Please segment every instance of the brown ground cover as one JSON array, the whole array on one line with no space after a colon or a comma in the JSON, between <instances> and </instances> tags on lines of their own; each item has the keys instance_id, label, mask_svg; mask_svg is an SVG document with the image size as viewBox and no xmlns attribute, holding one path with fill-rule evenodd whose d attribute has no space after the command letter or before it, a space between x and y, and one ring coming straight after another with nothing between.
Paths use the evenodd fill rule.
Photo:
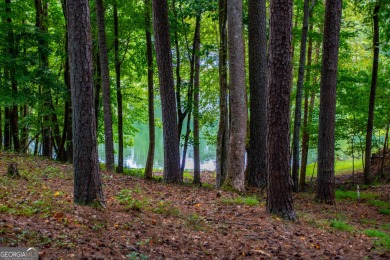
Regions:
<instances>
[{"instance_id":1,"label":"brown ground cover","mask_svg":"<svg viewBox=\"0 0 390 260\"><path fill-rule=\"evenodd\" d=\"M386 213L389 201L390 185L386 184L360 188L362 195L359 201L352 198L340 198L335 206L314 203L314 194L309 192L294 195L295 208L300 220L296 222L289 222L266 213L264 193L255 189L242 195L229 191L218 191L212 188L215 174L207 172L202 173L204 187L196 187L189 184L179 185L162 184L159 180L149 181L137 177L103 172L104 191L106 199L106 208L88 207L73 204L72 198L73 190L72 165L58 163L40 158L4 153L0 153L0 246L33 246L39 248L41 259L313 259L390 259L390 240L386 240L390 232L390 215ZM17 162L20 175L25 178L15 179L5 177L9 162ZM369 237L369 230L378 230L385 237Z\"/></svg>"}]
</instances>

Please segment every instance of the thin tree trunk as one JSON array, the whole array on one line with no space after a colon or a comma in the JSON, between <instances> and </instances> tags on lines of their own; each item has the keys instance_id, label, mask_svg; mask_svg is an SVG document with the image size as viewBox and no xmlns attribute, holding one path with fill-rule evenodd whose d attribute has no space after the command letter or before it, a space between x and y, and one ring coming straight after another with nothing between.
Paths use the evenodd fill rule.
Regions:
<instances>
[{"instance_id":1,"label":"thin tree trunk","mask_svg":"<svg viewBox=\"0 0 390 260\"><path fill-rule=\"evenodd\" d=\"M248 4L249 28L249 70L250 92L250 138L248 154L248 185L259 187L266 187L267 183L267 40L266 17L266 0L249 0Z\"/></svg>"},{"instance_id":2,"label":"thin tree trunk","mask_svg":"<svg viewBox=\"0 0 390 260\"><path fill-rule=\"evenodd\" d=\"M104 199L98 161L97 146L95 114L93 100L93 73L92 46L89 4L87 0L76 0L67 2L67 6L68 50L70 69L73 111L73 123L74 171L74 203L87 204L99 203L104 206Z\"/></svg>"},{"instance_id":3,"label":"thin tree trunk","mask_svg":"<svg viewBox=\"0 0 390 260\"><path fill-rule=\"evenodd\" d=\"M317 179L316 200L323 203L331 204L335 204L335 191L334 162L335 138L335 124L336 102L336 93L338 66L338 57L342 4L342 0L327 0L325 10L325 21L323 41L322 62L322 66L320 88L320 110L319 123L318 146L318 170Z\"/></svg>"},{"instance_id":4,"label":"thin tree trunk","mask_svg":"<svg viewBox=\"0 0 390 260\"><path fill-rule=\"evenodd\" d=\"M229 126L228 91L227 74L228 70L227 59L227 0L218 0L219 16L219 33L220 37L219 50L219 83L220 87L219 100L219 121L217 141L216 154L216 187L219 188L222 186L226 178L227 172L228 153L229 145L228 147L229 137Z\"/></svg>"},{"instance_id":5,"label":"thin tree trunk","mask_svg":"<svg viewBox=\"0 0 390 260\"><path fill-rule=\"evenodd\" d=\"M300 150L299 143L300 138L301 118L302 95L304 84L305 69L306 57L306 47L309 23L309 11L310 13L309 4L309 0L304 0L304 13L301 38L300 57L298 75L297 89L296 94L295 111L294 120L293 137L292 144L293 148L292 153L293 160L292 167L293 191L298 192L299 172L299 154Z\"/></svg>"},{"instance_id":6,"label":"thin tree trunk","mask_svg":"<svg viewBox=\"0 0 390 260\"><path fill-rule=\"evenodd\" d=\"M110 89L109 66L108 53L106 41L105 18L105 12L104 7L103 0L95 0L97 21L98 29L98 40L100 59L101 72L102 88L102 95L104 115L104 124L105 146L105 159L106 169L110 171L114 171L115 164L114 157L113 133L112 126L112 117L111 104Z\"/></svg>"},{"instance_id":7,"label":"thin tree trunk","mask_svg":"<svg viewBox=\"0 0 390 260\"><path fill-rule=\"evenodd\" d=\"M381 177L384 178L384 172L385 158L387 154L387 148L389 132L390 123L388 123L387 126L386 131L385 138L383 146L382 159L381 163L381 167L380 174L381 172Z\"/></svg>"},{"instance_id":8,"label":"thin tree trunk","mask_svg":"<svg viewBox=\"0 0 390 260\"><path fill-rule=\"evenodd\" d=\"M118 161L117 172L122 174L124 165L124 146L123 123L123 101L121 87L121 62L119 58L119 28L118 13L117 2L118 1L114 0L114 40L115 62L116 84L116 88L118 112Z\"/></svg>"},{"instance_id":9,"label":"thin tree trunk","mask_svg":"<svg viewBox=\"0 0 390 260\"><path fill-rule=\"evenodd\" d=\"M198 28L195 42L194 46L195 52L195 61L194 68L195 72L194 81L194 119L193 123L194 135L194 175L193 184L201 184L200 169L200 141L199 118L199 107L200 85L200 34L201 18L201 14L199 14L196 19L196 27Z\"/></svg>"},{"instance_id":10,"label":"thin tree trunk","mask_svg":"<svg viewBox=\"0 0 390 260\"><path fill-rule=\"evenodd\" d=\"M149 144L148 155L146 164L145 169L145 178L150 179L153 177L153 167L155 147L155 131L154 100L154 89L153 76L154 72L153 65L153 58L152 39L151 8L151 0L145 0L145 24L146 38L147 48L146 53L148 64L148 104L149 126Z\"/></svg>"},{"instance_id":11,"label":"thin tree trunk","mask_svg":"<svg viewBox=\"0 0 390 260\"><path fill-rule=\"evenodd\" d=\"M2 150L3 146L3 136L2 132L3 133L1 128L3 124L2 115L2 111L3 111L1 107L0 108L0 150Z\"/></svg>"},{"instance_id":12,"label":"thin tree trunk","mask_svg":"<svg viewBox=\"0 0 390 260\"><path fill-rule=\"evenodd\" d=\"M168 183L182 183L182 176L180 172L179 138L179 134L177 126L177 109L175 99L174 84L172 62L171 46L169 25L167 0L153 0L153 20L156 52L159 77L161 101L162 107L163 134L164 148L164 181Z\"/></svg>"},{"instance_id":13,"label":"thin tree trunk","mask_svg":"<svg viewBox=\"0 0 390 260\"><path fill-rule=\"evenodd\" d=\"M378 15L381 5L381 1L377 0L375 6L373 13L373 25L374 30L373 45L373 52L374 52L372 73L371 86L368 117L367 123L366 138L365 158L364 179L364 183L369 185L372 181L371 170L371 152L372 146L373 124L374 120L375 100L377 84L378 73L379 55L379 22Z\"/></svg>"},{"instance_id":14,"label":"thin tree trunk","mask_svg":"<svg viewBox=\"0 0 390 260\"><path fill-rule=\"evenodd\" d=\"M292 0L272 0L270 10L271 19L270 23L269 72L268 89L269 93L268 106L268 135L267 139L268 149L268 178L267 201L267 212L295 221L297 217L293 207L292 188L292 181L290 175L290 150L289 152L290 138L289 124L290 118L290 97L291 89L290 85L292 69L291 55L292 21Z\"/></svg>"},{"instance_id":15,"label":"thin tree trunk","mask_svg":"<svg viewBox=\"0 0 390 260\"><path fill-rule=\"evenodd\" d=\"M4 112L4 149L6 150L10 150L11 148L11 142L10 125L10 109L7 107L5 107Z\"/></svg>"},{"instance_id":16,"label":"thin tree trunk","mask_svg":"<svg viewBox=\"0 0 390 260\"><path fill-rule=\"evenodd\" d=\"M246 146L247 124L247 101L245 81L245 58L242 13L242 0L229 0L227 4L228 37L229 41L229 62L230 68L229 72L231 111L231 123L229 144L228 165L228 171L225 185L233 187L236 191L244 191L245 187L245 177L244 173L245 169L245 156Z\"/></svg>"}]
</instances>

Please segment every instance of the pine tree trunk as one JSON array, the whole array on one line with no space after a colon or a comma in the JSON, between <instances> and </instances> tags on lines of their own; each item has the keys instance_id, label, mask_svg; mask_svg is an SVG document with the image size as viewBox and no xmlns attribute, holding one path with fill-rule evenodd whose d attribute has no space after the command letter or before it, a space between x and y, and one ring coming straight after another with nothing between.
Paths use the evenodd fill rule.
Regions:
<instances>
[{"instance_id":1,"label":"pine tree trunk","mask_svg":"<svg viewBox=\"0 0 390 260\"><path fill-rule=\"evenodd\" d=\"M268 91L269 91L268 112L268 179L267 202L267 212L295 221L297 217L293 208L292 187L292 181L290 175L290 155L289 151L290 139L289 123L290 119L290 94L291 90L290 83L292 69L291 71L292 17L292 0L272 0L270 10L271 17L270 22L269 70Z\"/></svg>"},{"instance_id":2,"label":"pine tree trunk","mask_svg":"<svg viewBox=\"0 0 390 260\"><path fill-rule=\"evenodd\" d=\"M309 0L304 0L304 13L301 38L300 57L298 74L298 78L296 95L295 110L294 121L293 136L292 145L293 147L292 152L293 162L292 167L293 191L298 192L299 172L299 155L300 151L299 142L300 138L301 118L302 95L304 84L305 69L306 57L306 47L308 31L309 21Z\"/></svg>"},{"instance_id":3,"label":"pine tree trunk","mask_svg":"<svg viewBox=\"0 0 390 260\"><path fill-rule=\"evenodd\" d=\"M236 191L244 191L245 187L245 177L244 173L245 169L245 159L247 127L247 101L245 81L245 51L243 31L242 10L242 0L229 0L227 4L228 37L229 41L229 63L230 67L229 74L230 98L231 106L231 123L229 144L228 165L228 171L225 185L233 187Z\"/></svg>"},{"instance_id":4,"label":"pine tree trunk","mask_svg":"<svg viewBox=\"0 0 390 260\"><path fill-rule=\"evenodd\" d=\"M116 84L117 103L118 109L117 114L118 112L118 160L117 173L122 173L124 165L124 146L123 123L123 101L121 87L121 62L119 58L119 28L118 13L117 2L118 1L114 0L114 40L115 62Z\"/></svg>"},{"instance_id":5,"label":"pine tree trunk","mask_svg":"<svg viewBox=\"0 0 390 260\"><path fill-rule=\"evenodd\" d=\"M102 95L104 115L104 124L105 146L105 159L106 169L110 171L114 171L115 162L114 161L114 148L113 141L112 118L110 90L109 66L108 53L106 41L105 20L105 12L104 7L103 0L95 0L97 21L98 29L98 40L100 59L101 72L102 88Z\"/></svg>"},{"instance_id":6,"label":"pine tree trunk","mask_svg":"<svg viewBox=\"0 0 390 260\"><path fill-rule=\"evenodd\" d=\"M10 109L7 107L5 107L4 112L4 149L6 150L10 150L11 148L11 143L10 126Z\"/></svg>"},{"instance_id":7,"label":"pine tree trunk","mask_svg":"<svg viewBox=\"0 0 390 260\"><path fill-rule=\"evenodd\" d=\"M195 72L194 79L194 119L193 123L194 135L194 175L193 184L201 184L200 169L200 141L199 118L199 107L200 85L200 34L201 18L201 14L199 14L196 19L196 27L198 28L196 31L196 37L194 46L195 54L195 61L194 68Z\"/></svg>"},{"instance_id":8,"label":"pine tree trunk","mask_svg":"<svg viewBox=\"0 0 390 260\"><path fill-rule=\"evenodd\" d=\"M159 77L161 101L162 107L163 134L164 150L164 181L168 183L182 183L182 178L180 172L179 139L179 135L177 125L177 111L175 99L172 60L170 34L169 25L167 0L153 0L153 18L155 44Z\"/></svg>"},{"instance_id":9,"label":"pine tree trunk","mask_svg":"<svg viewBox=\"0 0 390 260\"><path fill-rule=\"evenodd\" d=\"M365 158L364 179L364 183L369 185L372 181L371 170L371 152L372 146L373 124L374 120L375 100L377 84L378 73L379 55L379 22L378 15L381 5L381 1L377 0L373 13L373 26L374 30L373 45L373 52L374 52L372 73L371 86L368 117L367 123L366 138Z\"/></svg>"},{"instance_id":10,"label":"pine tree trunk","mask_svg":"<svg viewBox=\"0 0 390 260\"><path fill-rule=\"evenodd\" d=\"M320 109L319 124L318 147L318 168L317 181L316 200L323 203L331 204L335 204L335 197L334 160L335 134L336 93L338 65L338 60L339 40L342 6L342 0L327 0L326 2L322 57L322 66L320 88Z\"/></svg>"},{"instance_id":11,"label":"pine tree trunk","mask_svg":"<svg viewBox=\"0 0 390 260\"><path fill-rule=\"evenodd\" d=\"M154 73L153 64L152 34L151 13L151 0L145 0L145 24L146 38L147 48L146 53L148 64L148 104L149 126L149 144L148 155L146 164L145 169L145 178L150 179L153 177L153 167L155 148L155 132L154 101L154 88L153 77Z\"/></svg>"},{"instance_id":12,"label":"pine tree trunk","mask_svg":"<svg viewBox=\"0 0 390 260\"><path fill-rule=\"evenodd\" d=\"M228 149L229 149L228 143L229 141L229 123L228 94L227 71L228 73L227 56L227 0L218 0L219 10L219 33L220 37L219 50L219 83L220 87L219 100L219 121L217 141L216 154L216 187L219 188L222 186L226 178L227 172Z\"/></svg>"},{"instance_id":13,"label":"pine tree trunk","mask_svg":"<svg viewBox=\"0 0 390 260\"><path fill-rule=\"evenodd\" d=\"M99 203L104 206L104 199L99 168L97 149L96 127L93 94L93 73L92 46L89 4L87 0L76 0L67 2L68 50L70 69L72 96L73 114L73 118L74 178L74 203L85 204Z\"/></svg>"},{"instance_id":14,"label":"pine tree trunk","mask_svg":"<svg viewBox=\"0 0 390 260\"><path fill-rule=\"evenodd\" d=\"M249 38L249 70L250 92L250 139L248 155L248 185L258 187L266 187L267 183L267 95L267 40L266 17L266 0L248 0L248 16L249 22L248 26Z\"/></svg>"}]
</instances>

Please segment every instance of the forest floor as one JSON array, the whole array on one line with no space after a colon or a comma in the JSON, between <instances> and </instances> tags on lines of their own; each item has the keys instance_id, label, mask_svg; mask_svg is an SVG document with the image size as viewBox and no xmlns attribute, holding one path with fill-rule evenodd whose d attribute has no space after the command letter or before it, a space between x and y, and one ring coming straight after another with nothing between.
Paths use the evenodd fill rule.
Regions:
<instances>
[{"instance_id":1,"label":"forest floor","mask_svg":"<svg viewBox=\"0 0 390 260\"><path fill-rule=\"evenodd\" d=\"M73 202L73 179L72 166L40 158L0 152L0 247L39 247L40 259L312 259L390 259L390 184L367 186L360 186L360 200L356 197L356 185L353 191L346 191L343 183L349 178L340 179L336 206L324 205L314 202L314 192L309 192L294 194L295 209L299 217L299 222L290 222L266 213L264 192L255 191L240 195L230 191L219 191L212 188L214 173L202 173L204 187L196 187L190 184L172 185L161 183L158 178L151 181L131 176L102 172L106 205L106 209L76 205ZM9 162L17 162L22 179L13 179L5 176Z\"/></svg>"}]
</instances>

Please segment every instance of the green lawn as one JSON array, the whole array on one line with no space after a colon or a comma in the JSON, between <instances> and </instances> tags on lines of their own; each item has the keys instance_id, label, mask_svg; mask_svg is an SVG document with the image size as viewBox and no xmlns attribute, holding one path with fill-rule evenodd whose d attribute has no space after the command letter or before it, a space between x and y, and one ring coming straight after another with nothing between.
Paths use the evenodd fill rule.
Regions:
<instances>
[{"instance_id":1,"label":"green lawn","mask_svg":"<svg viewBox=\"0 0 390 260\"><path fill-rule=\"evenodd\" d=\"M338 175L349 173L352 173L352 159L348 160L340 161L336 161L335 164L335 174ZM313 173L313 169L314 171L314 176L316 176L317 172L317 163L311 163L313 164L309 164L306 169L306 175L309 177L311 177ZM360 160L355 160L355 172L358 171L362 171L363 169L362 161Z\"/></svg>"}]
</instances>

